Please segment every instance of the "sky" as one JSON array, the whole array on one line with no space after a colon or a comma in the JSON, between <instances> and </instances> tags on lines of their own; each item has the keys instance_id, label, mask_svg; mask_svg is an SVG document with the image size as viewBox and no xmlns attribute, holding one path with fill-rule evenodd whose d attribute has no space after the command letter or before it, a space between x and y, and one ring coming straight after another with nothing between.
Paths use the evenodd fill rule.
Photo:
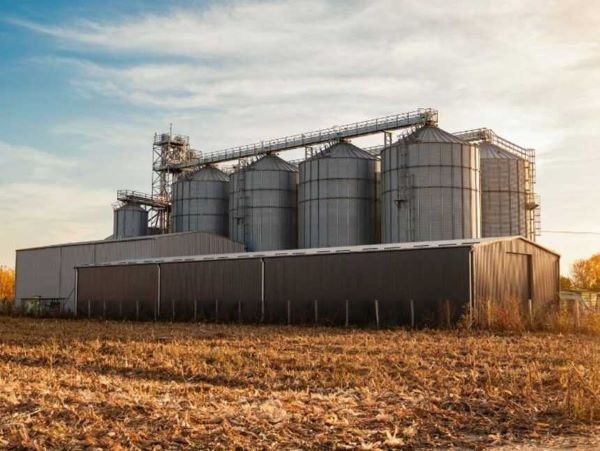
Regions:
<instances>
[{"instance_id":1,"label":"sky","mask_svg":"<svg viewBox=\"0 0 600 451\"><path fill-rule=\"evenodd\" d=\"M542 199L542 231L540 243L561 253L563 274L574 260L600 252L600 3L585 0L473 1L448 0L232 1L66 1L0 0L0 218L0 265L14 266L15 249L59 243L105 238L112 233L112 207L117 189L151 190L151 146L154 133L167 131L172 122L175 132L189 135L193 147L204 152L426 107L439 109L440 127L451 132L488 126L501 136L537 152L537 189ZM549 231L587 232L560 235Z\"/></svg>"}]
</instances>

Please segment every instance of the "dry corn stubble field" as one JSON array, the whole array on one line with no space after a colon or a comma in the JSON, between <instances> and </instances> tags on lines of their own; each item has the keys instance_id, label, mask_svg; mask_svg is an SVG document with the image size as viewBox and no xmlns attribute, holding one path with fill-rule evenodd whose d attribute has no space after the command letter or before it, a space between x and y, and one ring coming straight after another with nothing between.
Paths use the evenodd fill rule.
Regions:
<instances>
[{"instance_id":1,"label":"dry corn stubble field","mask_svg":"<svg viewBox=\"0 0 600 451\"><path fill-rule=\"evenodd\" d=\"M0 447L38 448L225 448L376 448L556 446L600 447L595 435L600 433L600 339L591 336L538 334L496 335L455 331L381 331L193 324L93 322L0 317Z\"/></svg>"}]
</instances>

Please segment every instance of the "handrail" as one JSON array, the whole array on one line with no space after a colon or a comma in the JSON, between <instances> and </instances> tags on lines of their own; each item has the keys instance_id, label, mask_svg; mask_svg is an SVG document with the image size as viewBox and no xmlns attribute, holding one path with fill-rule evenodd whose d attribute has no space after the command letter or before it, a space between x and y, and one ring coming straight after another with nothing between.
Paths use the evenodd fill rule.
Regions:
<instances>
[{"instance_id":1,"label":"handrail","mask_svg":"<svg viewBox=\"0 0 600 451\"><path fill-rule=\"evenodd\" d=\"M163 170L182 169L265 154L271 152L290 150L295 148L328 142L334 140L368 135L391 130L430 123L437 124L438 114L436 109L427 108L405 113L392 115L314 131L263 141L256 143L219 150L202 156L193 161L180 164L160 166L153 168L158 171Z\"/></svg>"},{"instance_id":2,"label":"handrail","mask_svg":"<svg viewBox=\"0 0 600 451\"><path fill-rule=\"evenodd\" d=\"M164 208L168 206L169 202L163 198L158 196L153 196L149 194L136 191L132 190L117 190L117 200L121 202L131 202L158 208Z\"/></svg>"},{"instance_id":3,"label":"handrail","mask_svg":"<svg viewBox=\"0 0 600 451\"><path fill-rule=\"evenodd\" d=\"M478 128L480 129L467 130L454 133L452 134L466 141L473 142L481 141L491 143L512 154L518 156L532 162L536 150L522 147L506 139L499 136L492 130L488 128Z\"/></svg>"}]
</instances>

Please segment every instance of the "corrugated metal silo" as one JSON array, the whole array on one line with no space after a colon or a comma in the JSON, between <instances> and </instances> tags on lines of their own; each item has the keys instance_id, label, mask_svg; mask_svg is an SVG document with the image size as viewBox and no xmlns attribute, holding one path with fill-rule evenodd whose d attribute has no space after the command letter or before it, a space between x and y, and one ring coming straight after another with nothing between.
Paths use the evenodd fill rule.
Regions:
<instances>
[{"instance_id":1,"label":"corrugated metal silo","mask_svg":"<svg viewBox=\"0 0 600 451\"><path fill-rule=\"evenodd\" d=\"M126 204L119 207L114 210L113 235L113 239L120 239L140 236L144 236L147 234L148 224L148 212L136 204Z\"/></svg>"},{"instance_id":2,"label":"corrugated metal silo","mask_svg":"<svg viewBox=\"0 0 600 451\"><path fill-rule=\"evenodd\" d=\"M426 125L382 150L382 239L383 243L396 242L442 240L480 237L481 226L479 157L478 148L434 126Z\"/></svg>"},{"instance_id":3,"label":"corrugated metal silo","mask_svg":"<svg viewBox=\"0 0 600 451\"><path fill-rule=\"evenodd\" d=\"M235 241L245 243L248 251L261 251L297 248L297 195L298 169L275 155L267 155L232 174L229 186L230 205L229 212L229 220L230 238Z\"/></svg>"},{"instance_id":4,"label":"corrugated metal silo","mask_svg":"<svg viewBox=\"0 0 600 451\"><path fill-rule=\"evenodd\" d=\"M305 248L370 244L375 243L376 203L376 157L361 149L347 142L340 142L330 147L313 157L301 163L299 167L300 177L298 199L299 231L299 248Z\"/></svg>"},{"instance_id":5,"label":"corrugated metal silo","mask_svg":"<svg viewBox=\"0 0 600 451\"><path fill-rule=\"evenodd\" d=\"M227 188L229 180L229 176L216 168L210 167L205 167L190 175L181 178L173 183L172 193L173 197L171 219L173 232L186 232L197 231L211 233L223 236L228 236L228 193Z\"/></svg>"},{"instance_id":6,"label":"corrugated metal silo","mask_svg":"<svg viewBox=\"0 0 600 451\"><path fill-rule=\"evenodd\" d=\"M487 237L512 236L519 235L529 237L528 229L529 224L528 217L531 203L528 195L531 191L529 172L529 162L490 143L484 142L479 145L481 164L482 236Z\"/></svg>"}]
</instances>

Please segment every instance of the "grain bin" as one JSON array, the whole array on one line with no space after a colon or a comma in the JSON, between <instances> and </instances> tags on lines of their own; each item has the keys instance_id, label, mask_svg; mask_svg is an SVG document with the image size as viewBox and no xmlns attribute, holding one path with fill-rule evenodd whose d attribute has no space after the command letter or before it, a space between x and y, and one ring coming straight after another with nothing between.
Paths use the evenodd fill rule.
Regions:
<instances>
[{"instance_id":1,"label":"grain bin","mask_svg":"<svg viewBox=\"0 0 600 451\"><path fill-rule=\"evenodd\" d=\"M297 194L298 172L297 168L273 154L265 156L232 174L229 186L229 227L231 239L245 244L248 251L262 251L297 248Z\"/></svg>"},{"instance_id":2,"label":"grain bin","mask_svg":"<svg viewBox=\"0 0 600 451\"><path fill-rule=\"evenodd\" d=\"M396 242L443 240L480 237L480 181L478 148L435 126L426 125L382 150L382 192L381 196L382 226L382 239L383 243Z\"/></svg>"},{"instance_id":3,"label":"grain bin","mask_svg":"<svg viewBox=\"0 0 600 451\"><path fill-rule=\"evenodd\" d=\"M376 181L376 157L365 151L347 142L339 142L327 148L313 157L302 162L299 167L300 177L298 199L299 231L299 247L304 248L372 244L375 239L376 205L375 201Z\"/></svg>"},{"instance_id":4,"label":"grain bin","mask_svg":"<svg viewBox=\"0 0 600 451\"><path fill-rule=\"evenodd\" d=\"M531 191L529 161L502 149L494 144L484 142L479 145L481 163L482 237L514 236L519 235L528 237L530 208L529 195Z\"/></svg>"},{"instance_id":5,"label":"grain bin","mask_svg":"<svg viewBox=\"0 0 600 451\"><path fill-rule=\"evenodd\" d=\"M207 166L192 174L180 178L173 183L172 192L173 197L171 219L173 232L186 232L195 231L211 233L227 237L228 231L228 195L227 188L229 177L225 173L214 167Z\"/></svg>"},{"instance_id":6,"label":"grain bin","mask_svg":"<svg viewBox=\"0 0 600 451\"><path fill-rule=\"evenodd\" d=\"M120 239L133 237L144 236L147 234L148 224L148 212L140 206L136 204L127 204L127 203L117 207L114 211L113 234L113 239Z\"/></svg>"}]
</instances>

